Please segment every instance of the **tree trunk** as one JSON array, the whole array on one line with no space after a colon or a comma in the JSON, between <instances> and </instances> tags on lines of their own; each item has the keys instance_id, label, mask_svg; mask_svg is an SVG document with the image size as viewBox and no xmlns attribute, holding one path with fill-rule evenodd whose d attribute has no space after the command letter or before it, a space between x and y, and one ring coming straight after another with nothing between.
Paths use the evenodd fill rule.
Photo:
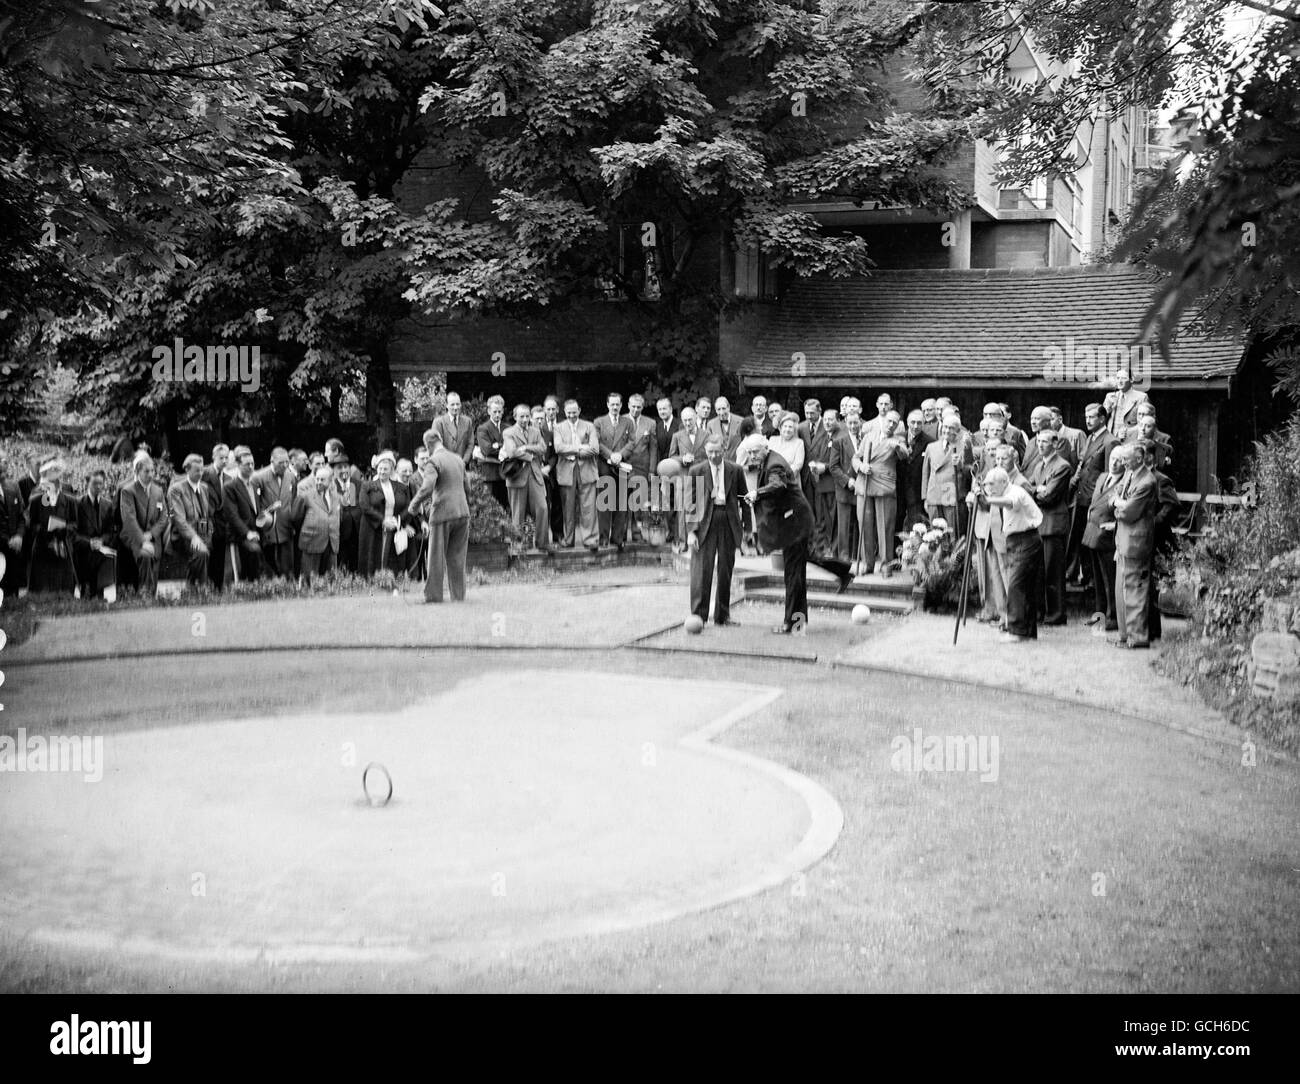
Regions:
<instances>
[{"instance_id":1,"label":"tree trunk","mask_svg":"<svg viewBox=\"0 0 1300 1084\"><path fill-rule=\"evenodd\" d=\"M379 340L370 345L370 362L366 370L366 404L367 422L374 431L378 449L390 447L396 435L396 389L391 376L387 340Z\"/></svg>"}]
</instances>

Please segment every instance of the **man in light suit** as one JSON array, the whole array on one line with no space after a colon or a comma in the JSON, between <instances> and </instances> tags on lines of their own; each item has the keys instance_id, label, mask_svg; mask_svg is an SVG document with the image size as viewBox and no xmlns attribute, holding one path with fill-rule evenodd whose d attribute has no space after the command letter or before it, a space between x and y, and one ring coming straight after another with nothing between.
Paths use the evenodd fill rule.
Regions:
<instances>
[{"instance_id":1,"label":"man in light suit","mask_svg":"<svg viewBox=\"0 0 1300 1084\"><path fill-rule=\"evenodd\" d=\"M326 464L316 470L312 484L299 484L291 515L294 528L298 533L302 574L305 583L310 583L315 576L326 573L335 567L340 544L341 509L342 505L334 485L333 469Z\"/></svg>"},{"instance_id":2,"label":"man in light suit","mask_svg":"<svg viewBox=\"0 0 1300 1084\"><path fill-rule=\"evenodd\" d=\"M222 510L226 520L227 552L225 583L257 579L262 569L261 533L258 527L259 486L254 477L254 459L248 447L240 446L233 453L238 474L224 481Z\"/></svg>"},{"instance_id":3,"label":"man in light suit","mask_svg":"<svg viewBox=\"0 0 1300 1084\"><path fill-rule=\"evenodd\" d=\"M1133 387L1130 372L1121 369L1114 375L1115 390L1107 394L1103 403L1107 411L1109 431L1121 441L1128 426L1136 425L1138 405L1149 400L1146 393Z\"/></svg>"},{"instance_id":4,"label":"man in light suit","mask_svg":"<svg viewBox=\"0 0 1300 1084\"><path fill-rule=\"evenodd\" d=\"M707 623L716 566L717 585L713 609L714 624L721 626L736 624L730 617L730 591L736 551L741 541L741 502L748 490L742 468L732 460L725 458L721 437L709 436L705 444L705 459L690 466L685 487L687 543L691 555L690 592L691 612Z\"/></svg>"},{"instance_id":5,"label":"man in light suit","mask_svg":"<svg viewBox=\"0 0 1300 1084\"><path fill-rule=\"evenodd\" d=\"M531 549L550 550L549 512L546 496L543 469L547 448L540 432L532 423L530 407L519 403L514 409L515 424L505 430L499 457L505 478L514 526L521 534L527 515L532 514L534 527Z\"/></svg>"},{"instance_id":6,"label":"man in light suit","mask_svg":"<svg viewBox=\"0 0 1300 1084\"><path fill-rule=\"evenodd\" d=\"M1116 614L1120 633L1115 645L1135 649L1149 648L1149 619L1151 564L1154 552L1155 519L1159 498L1158 482L1150 466L1154 461L1155 449L1151 441L1139 440L1130 452L1130 469L1116 489L1111 503L1116 523Z\"/></svg>"},{"instance_id":7,"label":"man in light suit","mask_svg":"<svg viewBox=\"0 0 1300 1084\"><path fill-rule=\"evenodd\" d=\"M855 494L860 537L861 574L875 573L888 577L893 559L897 510L897 484L899 467L908 455L900 416L891 408L876 426L864 426L852 463L855 473Z\"/></svg>"},{"instance_id":8,"label":"man in light suit","mask_svg":"<svg viewBox=\"0 0 1300 1084\"><path fill-rule=\"evenodd\" d=\"M595 494L598 477L597 461L600 455L599 437L593 424L581 419L579 403L571 399L565 402L565 420L557 425L555 430L556 468L557 481L563 495L564 513L564 535L561 546L568 548L579 545L594 551L598 548L599 540L595 503Z\"/></svg>"},{"instance_id":9,"label":"man in light suit","mask_svg":"<svg viewBox=\"0 0 1300 1084\"><path fill-rule=\"evenodd\" d=\"M423 485L412 499L406 512L408 523L416 522L423 505L428 502L427 526L429 551L427 560L428 574L425 586L425 603L439 603L443 601L444 576L452 601L462 601L465 596L465 579L469 524L469 489L468 474L460 458L443 447L440 434L432 428L424 434L423 440L430 454Z\"/></svg>"},{"instance_id":10,"label":"man in light suit","mask_svg":"<svg viewBox=\"0 0 1300 1084\"><path fill-rule=\"evenodd\" d=\"M171 544L173 553L185 560L187 565L187 581L190 586L197 586L207 581L209 557L213 543L213 512L210 502L208 488L202 481L204 465L200 455L191 452L182 463L184 475L175 479L168 491L168 501L172 522Z\"/></svg>"},{"instance_id":11,"label":"man in light suit","mask_svg":"<svg viewBox=\"0 0 1300 1084\"><path fill-rule=\"evenodd\" d=\"M156 593L159 564L166 547L170 524L165 495L161 487L154 480L154 461L147 453L137 453L132 464L134 480L119 492L119 514L122 544L130 553L135 565L140 590L151 597Z\"/></svg>"},{"instance_id":12,"label":"man in light suit","mask_svg":"<svg viewBox=\"0 0 1300 1084\"><path fill-rule=\"evenodd\" d=\"M1044 566L1043 598L1036 603L1043 617L1040 623L1047 626L1066 625L1066 555L1070 526L1070 482L1074 472L1070 463L1059 454L1059 436L1049 425L1037 432L1036 439L1039 455L1026 475L1031 485L1028 491L1043 515L1038 530L1042 543Z\"/></svg>"},{"instance_id":13,"label":"man in light suit","mask_svg":"<svg viewBox=\"0 0 1300 1084\"><path fill-rule=\"evenodd\" d=\"M290 516L297 479L289 465L288 451L278 446L272 449L270 465L255 474L255 482L259 490L259 505L257 511L264 524L261 529L261 542L263 558L271 574L289 578L293 578L293 560L294 538Z\"/></svg>"},{"instance_id":14,"label":"man in light suit","mask_svg":"<svg viewBox=\"0 0 1300 1084\"><path fill-rule=\"evenodd\" d=\"M633 443L634 427L630 419L621 415L622 396L612 392L607 398L607 414L598 418L594 423L599 442L600 456L598 463L600 478L600 498L597 502L601 545L615 544L622 551L627 527L626 502L618 497L620 490L625 494L626 486L621 483L621 475L631 472L631 466L626 462Z\"/></svg>"},{"instance_id":15,"label":"man in light suit","mask_svg":"<svg viewBox=\"0 0 1300 1084\"><path fill-rule=\"evenodd\" d=\"M665 454L660 456L658 470L662 475L675 474L679 483L688 477L691 469L694 465L705 461L707 436L694 408L688 406L682 410L678 427L672 432ZM672 496L677 505L671 516L670 536L672 540L674 552L680 552L685 545L687 528L684 485L680 485L672 491Z\"/></svg>"},{"instance_id":16,"label":"man in light suit","mask_svg":"<svg viewBox=\"0 0 1300 1084\"><path fill-rule=\"evenodd\" d=\"M461 458L464 465L468 468L475 444L474 437L474 428L469 418L462 413L462 400L457 392L449 392L447 396L447 412L434 419L432 427L438 431L444 447Z\"/></svg>"},{"instance_id":17,"label":"man in light suit","mask_svg":"<svg viewBox=\"0 0 1300 1084\"><path fill-rule=\"evenodd\" d=\"M923 453L922 468L922 489L927 517L945 519L950 532L960 535L962 528L957 509L969 490L970 474L969 469L973 462L973 453L969 445L960 439L961 429L960 420L956 415L948 414L943 417L940 439L929 444Z\"/></svg>"}]
</instances>

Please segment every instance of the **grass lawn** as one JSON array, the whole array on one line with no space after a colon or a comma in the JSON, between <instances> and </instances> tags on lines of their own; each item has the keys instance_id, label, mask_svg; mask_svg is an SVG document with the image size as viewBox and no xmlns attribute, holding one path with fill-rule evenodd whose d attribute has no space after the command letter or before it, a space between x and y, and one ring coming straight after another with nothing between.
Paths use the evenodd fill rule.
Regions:
<instances>
[{"instance_id":1,"label":"grass lawn","mask_svg":"<svg viewBox=\"0 0 1300 1084\"><path fill-rule=\"evenodd\" d=\"M812 777L838 799L846 818L842 834L827 858L787 885L729 905L631 932L568 940L502 953L433 958L416 964L218 966L58 952L0 933L0 988L12 991L425 991L1054 991L1093 992L1296 991L1300 972L1294 843L1300 779L1289 764L1243 768L1236 750L1111 714L910 678L834 669L818 663L695 655L682 633L683 651L534 652L389 650L222 655L202 661L99 662L15 668L6 687L5 726L92 725L99 732L317 709L342 713L398 706L427 690L511 665L748 682L783 687L786 695L721 735L720 743L778 762ZM965 773L892 771L890 742L920 726L926 733L997 736L1001 755L996 783ZM618 592L571 600L564 620L584 629L618 606ZM765 611L736 636L756 638L773 615ZM693 642L713 649L729 634L711 630ZM582 702L581 676L574 674L574 702Z\"/></svg>"}]
</instances>

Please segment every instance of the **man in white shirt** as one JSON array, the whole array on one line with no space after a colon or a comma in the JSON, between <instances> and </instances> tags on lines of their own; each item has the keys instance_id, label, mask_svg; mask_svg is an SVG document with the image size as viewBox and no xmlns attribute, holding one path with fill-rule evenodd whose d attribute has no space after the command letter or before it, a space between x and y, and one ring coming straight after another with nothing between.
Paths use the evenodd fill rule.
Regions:
<instances>
[{"instance_id":1,"label":"man in white shirt","mask_svg":"<svg viewBox=\"0 0 1300 1084\"><path fill-rule=\"evenodd\" d=\"M1011 483L1006 471L994 466L985 476L981 499L989 505L993 515L1000 516L1001 532L1005 540L1004 576L1007 604L1007 631L1001 638L1002 643L1017 643L1037 638L1037 602L1043 583L1043 546L1038 530L1043 515L1032 498L1021 486Z\"/></svg>"}]
</instances>

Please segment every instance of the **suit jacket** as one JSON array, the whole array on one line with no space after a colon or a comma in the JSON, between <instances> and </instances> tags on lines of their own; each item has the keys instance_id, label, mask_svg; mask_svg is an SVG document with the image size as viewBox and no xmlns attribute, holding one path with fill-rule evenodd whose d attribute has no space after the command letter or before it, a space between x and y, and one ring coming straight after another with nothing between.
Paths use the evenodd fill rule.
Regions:
<instances>
[{"instance_id":1,"label":"suit jacket","mask_svg":"<svg viewBox=\"0 0 1300 1084\"><path fill-rule=\"evenodd\" d=\"M358 502L363 517L375 531L383 530L382 524L387 503L381 482L378 478L369 480L363 484ZM394 500L393 515L401 522L404 517L411 499L412 492L407 486L394 477L390 477Z\"/></svg>"},{"instance_id":2,"label":"suit jacket","mask_svg":"<svg viewBox=\"0 0 1300 1084\"><path fill-rule=\"evenodd\" d=\"M883 429L876 427L862 435L853 458L855 462L854 493L859 496L882 497L895 495L897 491L897 470L899 462L908 456L905 440L897 435L886 440L882 436ZM870 475L862 473L863 466L870 466Z\"/></svg>"},{"instance_id":3,"label":"suit jacket","mask_svg":"<svg viewBox=\"0 0 1300 1084\"><path fill-rule=\"evenodd\" d=\"M724 455L728 458L734 458L734 452L741 440L740 431L741 419L731 414L728 420L727 428L725 434L720 419L714 417L709 420L706 427L708 435L722 438L724 443Z\"/></svg>"},{"instance_id":4,"label":"suit jacket","mask_svg":"<svg viewBox=\"0 0 1300 1084\"><path fill-rule=\"evenodd\" d=\"M656 417L655 421L656 427L656 450L657 462L661 461L672 456L672 437L683 428L680 418L673 414L667 427L661 419Z\"/></svg>"},{"instance_id":5,"label":"suit jacket","mask_svg":"<svg viewBox=\"0 0 1300 1084\"><path fill-rule=\"evenodd\" d=\"M797 476L781 456L774 452L769 452L760 466L757 492L758 498L754 506L756 536L761 547L769 551L783 550L802 541L806 543L811 536L814 523L812 510L804 496Z\"/></svg>"},{"instance_id":6,"label":"suit jacket","mask_svg":"<svg viewBox=\"0 0 1300 1084\"><path fill-rule=\"evenodd\" d=\"M805 469L813 461L828 464L831 446L831 438L820 418L814 429L807 421L800 423L796 431L805 445ZM835 479L828 470L824 470L819 476L815 476L809 471L816 492L821 493L833 492L835 488Z\"/></svg>"},{"instance_id":7,"label":"suit jacket","mask_svg":"<svg viewBox=\"0 0 1300 1084\"><path fill-rule=\"evenodd\" d=\"M599 438L595 426L582 418L571 424L567 419L557 422L555 433L555 448L557 456L556 480L559 485L565 486L595 484L599 473L597 462L600 452ZM577 455L584 448L592 454L586 455Z\"/></svg>"},{"instance_id":8,"label":"suit jacket","mask_svg":"<svg viewBox=\"0 0 1300 1084\"><path fill-rule=\"evenodd\" d=\"M1109 456L1117 442L1113 434L1103 427L1096 432L1085 434L1079 448L1079 460L1072 483L1075 487L1074 506L1083 509L1090 507L1094 489L1102 475L1109 473Z\"/></svg>"},{"instance_id":9,"label":"suit jacket","mask_svg":"<svg viewBox=\"0 0 1300 1084\"><path fill-rule=\"evenodd\" d=\"M253 499L249 497L248 486L239 476L227 478L223 485L222 510L226 525L226 538L242 547L247 544L246 536L250 531L259 533L256 524L259 486L255 475L248 479L253 488Z\"/></svg>"},{"instance_id":10,"label":"suit jacket","mask_svg":"<svg viewBox=\"0 0 1300 1084\"><path fill-rule=\"evenodd\" d=\"M610 463L610 457L615 453L619 454L621 460L627 460L634 441L634 427L630 417L620 414L617 423L612 422L608 413L597 418L594 423L599 445L599 473L606 476L618 473L618 466Z\"/></svg>"},{"instance_id":11,"label":"suit jacket","mask_svg":"<svg viewBox=\"0 0 1300 1084\"><path fill-rule=\"evenodd\" d=\"M546 447L543 465L552 467L552 478L554 466L557 460L557 455L554 448L554 426L544 420L537 426L541 438Z\"/></svg>"},{"instance_id":12,"label":"suit jacket","mask_svg":"<svg viewBox=\"0 0 1300 1084\"><path fill-rule=\"evenodd\" d=\"M969 468L973 463L973 453L969 445L959 439L956 447L950 448L942 441L936 440L927 446L922 457L922 494L924 502L938 506L952 507L963 501L970 487L970 475Z\"/></svg>"},{"instance_id":13,"label":"suit jacket","mask_svg":"<svg viewBox=\"0 0 1300 1084\"><path fill-rule=\"evenodd\" d=\"M1115 550L1115 530L1104 530L1102 525L1115 522L1113 504L1116 488L1123 476L1114 476L1108 472L1097 480L1087 510L1087 521L1082 538L1082 545L1102 553L1113 554Z\"/></svg>"},{"instance_id":14,"label":"suit jacket","mask_svg":"<svg viewBox=\"0 0 1300 1084\"><path fill-rule=\"evenodd\" d=\"M1137 423L1137 406L1150 400L1146 393L1132 387L1121 396L1117 390L1108 393L1102 402L1108 413L1107 428L1119 438L1127 427Z\"/></svg>"},{"instance_id":15,"label":"suit jacket","mask_svg":"<svg viewBox=\"0 0 1300 1084\"><path fill-rule=\"evenodd\" d=\"M112 547L121 530L113 502L105 495L96 500L87 493L76 500L77 534L88 541L97 540ZM8 537L4 530L0 528L0 540Z\"/></svg>"},{"instance_id":16,"label":"suit jacket","mask_svg":"<svg viewBox=\"0 0 1300 1084\"><path fill-rule=\"evenodd\" d=\"M150 483L146 492L137 479L121 489L119 497L119 517L122 525L121 532L122 541L137 559L141 556L145 539L152 538L156 557L160 560L165 549L170 528L170 519L163 489L156 483Z\"/></svg>"},{"instance_id":17,"label":"suit jacket","mask_svg":"<svg viewBox=\"0 0 1300 1084\"><path fill-rule=\"evenodd\" d=\"M222 508L224 477L210 466L205 467L201 475L201 483L207 487L209 504L214 522L214 533L219 536L224 534L225 521Z\"/></svg>"},{"instance_id":18,"label":"suit jacket","mask_svg":"<svg viewBox=\"0 0 1300 1084\"><path fill-rule=\"evenodd\" d=\"M272 512L271 524L261 530L263 544L282 544L293 540L291 512L296 489L297 478L291 468L286 467L284 472L278 479L270 466L254 472L255 485L259 488L258 515L270 508L278 499L282 507Z\"/></svg>"},{"instance_id":19,"label":"suit jacket","mask_svg":"<svg viewBox=\"0 0 1300 1084\"><path fill-rule=\"evenodd\" d=\"M713 499L713 484L712 465L701 453L701 458L691 466L688 473L690 484L685 490L688 503L686 518L687 530L703 534L708 531L717 508ZM723 507L730 525L734 546L739 547L742 538L741 513L741 501L747 492L747 484L744 471L734 460L724 459L722 465L725 503Z\"/></svg>"},{"instance_id":20,"label":"suit jacket","mask_svg":"<svg viewBox=\"0 0 1300 1084\"><path fill-rule=\"evenodd\" d=\"M0 546L7 546L9 539L16 535L24 536L26 532L26 505L17 484L5 480L0 486Z\"/></svg>"},{"instance_id":21,"label":"suit jacket","mask_svg":"<svg viewBox=\"0 0 1300 1084\"><path fill-rule=\"evenodd\" d=\"M1028 476L1032 476L1032 471L1034 467L1041 458L1036 442L1031 434L1028 450L1021 460L1021 470ZM1058 440L1057 455L1068 462L1072 472L1078 467L1078 457L1076 451L1068 442Z\"/></svg>"},{"instance_id":22,"label":"suit jacket","mask_svg":"<svg viewBox=\"0 0 1300 1084\"><path fill-rule=\"evenodd\" d=\"M1155 470L1161 471L1171 458L1172 446L1170 435L1157 430L1152 440L1155 446ZM1140 431L1138 426L1131 426L1126 431L1121 443L1131 444L1140 439Z\"/></svg>"},{"instance_id":23,"label":"suit jacket","mask_svg":"<svg viewBox=\"0 0 1300 1084\"><path fill-rule=\"evenodd\" d=\"M292 525L298 532L299 547L303 553L318 554L331 550L337 554L340 544L341 500L334 486L330 487L328 510L323 496L313 484L299 487L291 514Z\"/></svg>"},{"instance_id":24,"label":"suit jacket","mask_svg":"<svg viewBox=\"0 0 1300 1084\"><path fill-rule=\"evenodd\" d=\"M935 442L923 428L910 443L908 458L898 467L898 497L908 504L921 504L924 500L923 472L925 449Z\"/></svg>"},{"instance_id":25,"label":"suit jacket","mask_svg":"<svg viewBox=\"0 0 1300 1084\"><path fill-rule=\"evenodd\" d=\"M211 549L213 532L213 513L206 488L200 481L197 494L186 477L181 476L173 482L168 491L168 502L173 526L171 542L174 551L187 556L194 552L196 541L201 541L206 548Z\"/></svg>"},{"instance_id":26,"label":"suit jacket","mask_svg":"<svg viewBox=\"0 0 1300 1084\"><path fill-rule=\"evenodd\" d=\"M658 445L656 419L647 418L644 414L633 421L633 433L631 446L625 458L638 473L652 474L657 466L658 460Z\"/></svg>"},{"instance_id":27,"label":"suit jacket","mask_svg":"<svg viewBox=\"0 0 1300 1084\"><path fill-rule=\"evenodd\" d=\"M469 516L469 476L464 464L459 457L445 447L440 447L429 457L423 483L419 491L411 498L407 514L408 522L417 522L425 503L430 502L426 520L432 525Z\"/></svg>"},{"instance_id":28,"label":"suit jacket","mask_svg":"<svg viewBox=\"0 0 1300 1084\"><path fill-rule=\"evenodd\" d=\"M828 466L827 474L832 478L832 483L838 503L855 504L856 496L855 468L851 465L856 449L854 439L846 425L840 425L836 433L829 441Z\"/></svg>"},{"instance_id":29,"label":"suit jacket","mask_svg":"<svg viewBox=\"0 0 1300 1084\"><path fill-rule=\"evenodd\" d=\"M511 477L506 477L507 488L526 488L530 477L539 483L544 483L544 476L542 472L546 453L546 446L539 429L530 423L525 429L515 425L505 430L500 455L501 460L516 458L520 452L531 453L532 458L526 469L518 471Z\"/></svg>"},{"instance_id":30,"label":"suit jacket","mask_svg":"<svg viewBox=\"0 0 1300 1084\"><path fill-rule=\"evenodd\" d=\"M499 452L504 439L501 429L489 419L478 426L475 436L475 440L483 458L479 460L479 469L485 481L494 482L502 479L499 464Z\"/></svg>"},{"instance_id":31,"label":"suit jacket","mask_svg":"<svg viewBox=\"0 0 1300 1084\"><path fill-rule=\"evenodd\" d=\"M1040 457L1026 474L1033 487L1047 487L1041 494L1036 488L1030 493L1044 516L1038 530L1041 537L1052 537L1068 535L1070 530L1070 497L1069 484L1074 472L1069 463L1059 453L1047 460Z\"/></svg>"},{"instance_id":32,"label":"suit jacket","mask_svg":"<svg viewBox=\"0 0 1300 1084\"><path fill-rule=\"evenodd\" d=\"M435 418L431 427L440 434L445 448L461 458L463 464L468 466L472 456L472 450L475 444L475 429L469 417L462 413L454 423L449 412Z\"/></svg>"},{"instance_id":33,"label":"suit jacket","mask_svg":"<svg viewBox=\"0 0 1300 1084\"><path fill-rule=\"evenodd\" d=\"M689 469L706 459L705 449L707 438L706 429L697 425L694 437L690 435L684 428L680 428L672 434L668 458L677 460ZM693 457L690 463L686 464L682 457L688 454Z\"/></svg>"},{"instance_id":34,"label":"suit jacket","mask_svg":"<svg viewBox=\"0 0 1300 1084\"><path fill-rule=\"evenodd\" d=\"M1126 473L1123 481L1112 490L1112 505L1117 526L1115 543L1117 556L1133 561L1145 561L1150 559L1154 551L1155 519L1159 498L1159 485L1156 476L1144 467ZM1114 506L1114 501L1122 497L1127 498L1127 506L1122 510Z\"/></svg>"}]
</instances>

